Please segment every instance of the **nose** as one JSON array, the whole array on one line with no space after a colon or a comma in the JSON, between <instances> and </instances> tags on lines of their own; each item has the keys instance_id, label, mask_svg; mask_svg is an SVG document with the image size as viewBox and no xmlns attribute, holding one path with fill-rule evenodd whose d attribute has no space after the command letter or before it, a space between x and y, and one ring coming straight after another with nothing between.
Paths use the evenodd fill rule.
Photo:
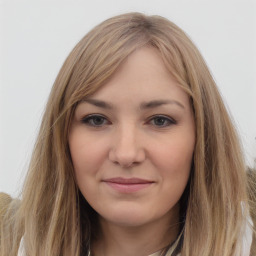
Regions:
<instances>
[{"instance_id":1,"label":"nose","mask_svg":"<svg viewBox=\"0 0 256 256\"><path fill-rule=\"evenodd\" d=\"M112 142L112 146L109 152L109 158L112 162L121 166L122 167L127 168L142 163L145 159L146 156L145 151L141 142L141 138L139 138L139 135L134 128L124 127L126 128L120 129L115 132L114 138Z\"/></svg>"}]
</instances>

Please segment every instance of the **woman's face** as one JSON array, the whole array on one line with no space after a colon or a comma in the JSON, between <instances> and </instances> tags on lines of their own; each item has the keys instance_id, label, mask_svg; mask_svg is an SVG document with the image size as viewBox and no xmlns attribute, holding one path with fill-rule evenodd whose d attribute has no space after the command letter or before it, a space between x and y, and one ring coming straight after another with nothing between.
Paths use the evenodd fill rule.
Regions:
<instances>
[{"instance_id":1,"label":"woman's face","mask_svg":"<svg viewBox=\"0 0 256 256\"><path fill-rule=\"evenodd\" d=\"M195 142L195 130L194 119L188 95L180 88L172 76L167 70L157 50L149 47L144 47L131 54L110 80L93 95L81 102L76 108L69 136L69 144L77 182L79 189L87 201L105 221L124 226L138 226L168 218L172 218L177 213L178 203L188 181Z\"/></svg>"}]
</instances>

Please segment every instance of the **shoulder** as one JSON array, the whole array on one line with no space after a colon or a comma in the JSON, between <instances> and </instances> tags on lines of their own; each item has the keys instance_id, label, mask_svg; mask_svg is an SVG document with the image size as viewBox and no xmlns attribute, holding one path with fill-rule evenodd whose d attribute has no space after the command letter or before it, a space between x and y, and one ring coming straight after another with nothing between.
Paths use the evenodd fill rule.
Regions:
<instances>
[{"instance_id":1,"label":"shoulder","mask_svg":"<svg viewBox=\"0 0 256 256\"><path fill-rule=\"evenodd\" d=\"M5 193L1 192L0 193L0 227L2 226L4 221L13 217L19 208L21 202L19 199L15 199L13 198L9 195Z\"/></svg>"},{"instance_id":2,"label":"shoulder","mask_svg":"<svg viewBox=\"0 0 256 256\"><path fill-rule=\"evenodd\" d=\"M13 199L7 194L2 192L0 192L0 224L1 224L5 215L7 211L9 206L11 203Z\"/></svg>"},{"instance_id":3,"label":"shoulder","mask_svg":"<svg viewBox=\"0 0 256 256\"><path fill-rule=\"evenodd\" d=\"M9 204L12 200L11 196L8 195L8 194L1 192L0 193L0 209L1 211L2 207L4 207Z\"/></svg>"},{"instance_id":4,"label":"shoulder","mask_svg":"<svg viewBox=\"0 0 256 256\"><path fill-rule=\"evenodd\" d=\"M0 254L3 255L9 255L9 253L5 253L11 251L15 252L16 250L18 251L20 240L23 234L23 223L21 218L17 218L16 214L21 202L19 199L13 199L12 197L5 193L0 192ZM16 242L13 241L18 241Z\"/></svg>"}]
</instances>

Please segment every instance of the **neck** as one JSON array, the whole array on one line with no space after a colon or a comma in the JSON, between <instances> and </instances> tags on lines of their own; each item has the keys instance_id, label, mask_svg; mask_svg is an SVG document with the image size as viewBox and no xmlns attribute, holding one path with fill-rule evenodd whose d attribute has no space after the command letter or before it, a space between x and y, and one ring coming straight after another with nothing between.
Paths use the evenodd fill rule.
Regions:
<instances>
[{"instance_id":1,"label":"neck","mask_svg":"<svg viewBox=\"0 0 256 256\"><path fill-rule=\"evenodd\" d=\"M149 255L154 253L164 248L173 242L177 237L180 229L179 220L179 216L178 211L172 211L172 213L169 213L160 220L153 221L149 223L139 226L121 226L115 223L108 222L108 221L102 218L99 219L100 225L100 236L93 242L92 247L92 255L99 256L134 256Z\"/></svg>"}]
</instances>

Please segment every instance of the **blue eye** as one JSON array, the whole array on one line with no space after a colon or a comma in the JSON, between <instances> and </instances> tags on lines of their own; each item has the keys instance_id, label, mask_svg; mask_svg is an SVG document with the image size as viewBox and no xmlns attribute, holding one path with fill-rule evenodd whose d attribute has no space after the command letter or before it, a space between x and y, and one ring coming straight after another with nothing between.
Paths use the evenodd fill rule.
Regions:
<instances>
[{"instance_id":1,"label":"blue eye","mask_svg":"<svg viewBox=\"0 0 256 256\"><path fill-rule=\"evenodd\" d=\"M149 121L149 123L157 127L161 127L160 128L169 126L177 123L176 122L176 121L171 118L165 116L159 115L152 117Z\"/></svg>"},{"instance_id":2,"label":"blue eye","mask_svg":"<svg viewBox=\"0 0 256 256\"><path fill-rule=\"evenodd\" d=\"M109 124L109 122L104 116L98 115L90 115L82 119L82 123L86 124L90 126L99 127L101 127L107 124Z\"/></svg>"}]
</instances>

